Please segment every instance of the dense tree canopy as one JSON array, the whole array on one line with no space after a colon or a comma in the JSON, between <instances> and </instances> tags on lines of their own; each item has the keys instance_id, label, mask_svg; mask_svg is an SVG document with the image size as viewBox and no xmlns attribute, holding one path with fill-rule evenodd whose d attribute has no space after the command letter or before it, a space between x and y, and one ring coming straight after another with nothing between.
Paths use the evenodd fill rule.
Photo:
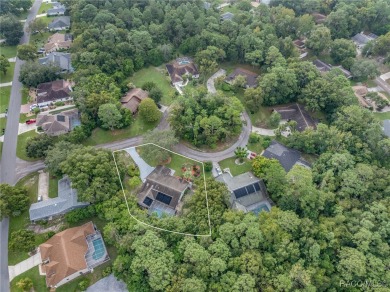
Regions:
<instances>
[{"instance_id":1,"label":"dense tree canopy","mask_svg":"<svg viewBox=\"0 0 390 292\"><path fill-rule=\"evenodd\" d=\"M29 200L26 189L23 188L13 187L7 184L0 184L0 219L10 216L17 216L19 215L28 208Z\"/></svg>"},{"instance_id":2,"label":"dense tree canopy","mask_svg":"<svg viewBox=\"0 0 390 292\"><path fill-rule=\"evenodd\" d=\"M0 18L0 34L4 36L8 45L16 45L19 43L20 39L23 35L23 27L22 23L13 15L11 14L7 14L5 15L1 15ZM2 9L1 9L3 12L3 0L2 3Z\"/></svg>"}]
</instances>

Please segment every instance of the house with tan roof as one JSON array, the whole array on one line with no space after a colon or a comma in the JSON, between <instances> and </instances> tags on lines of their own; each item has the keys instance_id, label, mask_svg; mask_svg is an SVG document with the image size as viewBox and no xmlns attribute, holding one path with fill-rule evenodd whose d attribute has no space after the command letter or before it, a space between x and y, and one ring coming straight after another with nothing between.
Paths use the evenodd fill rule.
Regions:
<instances>
[{"instance_id":1,"label":"house with tan roof","mask_svg":"<svg viewBox=\"0 0 390 292\"><path fill-rule=\"evenodd\" d=\"M183 57L177 59L171 63L167 64L166 63L166 68L170 77L172 85L174 86L179 85L179 86L183 86L183 80L184 82L183 76L191 76L196 79L199 78L199 72L197 67L193 61L193 60L187 57Z\"/></svg>"},{"instance_id":2,"label":"house with tan roof","mask_svg":"<svg viewBox=\"0 0 390 292\"><path fill-rule=\"evenodd\" d=\"M179 205L184 194L190 187L190 183L181 178L174 177L170 168L160 165L159 164L146 178L146 179L138 196L138 204L142 207L148 210L148 214L156 214L160 217L164 214L172 216L176 214L179 209Z\"/></svg>"},{"instance_id":3,"label":"house with tan roof","mask_svg":"<svg viewBox=\"0 0 390 292\"><path fill-rule=\"evenodd\" d=\"M45 53L47 54L60 50L66 50L70 48L72 43L72 36L69 34L56 33L54 34L48 38L47 42L44 46Z\"/></svg>"},{"instance_id":4,"label":"house with tan roof","mask_svg":"<svg viewBox=\"0 0 390 292\"><path fill-rule=\"evenodd\" d=\"M41 128L47 135L52 136L57 136L68 133L74 129L77 126L81 125L81 123L78 109L71 109L54 115L46 112L39 113L36 119L36 126Z\"/></svg>"},{"instance_id":5,"label":"house with tan roof","mask_svg":"<svg viewBox=\"0 0 390 292\"><path fill-rule=\"evenodd\" d=\"M70 94L72 91L72 82L65 80L57 80L52 82L42 83L37 86L36 95L36 100L38 107L42 108L50 105L60 101L64 102L69 101L73 99Z\"/></svg>"},{"instance_id":6,"label":"house with tan roof","mask_svg":"<svg viewBox=\"0 0 390 292\"><path fill-rule=\"evenodd\" d=\"M308 52L305 46L305 40L298 39L293 41L293 45L295 46L299 53L299 58L301 59L307 56L308 54Z\"/></svg>"},{"instance_id":7,"label":"house with tan roof","mask_svg":"<svg viewBox=\"0 0 390 292\"><path fill-rule=\"evenodd\" d=\"M143 100L148 97L148 92L143 90L140 88L133 88L126 93L126 95L121 98L121 102L122 106L128 109L134 114L138 111L138 107L142 100Z\"/></svg>"},{"instance_id":8,"label":"house with tan roof","mask_svg":"<svg viewBox=\"0 0 390 292\"><path fill-rule=\"evenodd\" d=\"M46 286L52 288L56 288L82 275L92 272L94 268L109 260L109 257L101 234L93 223L89 222L81 226L70 228L56 234L44 243L39 246L42 263L40 267L41 272L46 275Z\"/></svg>"},{"instance_id":9,"label":"house with tan roof","mask_svg":"<svg viewBox=\"0 0 390 292\"><path fill-rule=\"evenodd\" d=\"M257 80L258 74L255 73L250 71L243 68L236 68L234 71L225 78L225 82L231 84L233 84L235 79L240 75L245 77L246 81L245 87L247 88L251 88L256 87L258 83Z\"/></svg>"}]
</instances>

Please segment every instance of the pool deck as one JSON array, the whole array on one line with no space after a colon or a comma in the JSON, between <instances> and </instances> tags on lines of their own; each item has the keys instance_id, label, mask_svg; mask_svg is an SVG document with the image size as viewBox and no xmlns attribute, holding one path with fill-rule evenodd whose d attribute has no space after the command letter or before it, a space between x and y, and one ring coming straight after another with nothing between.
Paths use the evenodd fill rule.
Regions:
<instances>
[{"instance_id":1,"label":"pool deck","mask_svg":"<svg viewBox=\"0 0 390 292\"><path fill-rule=\"evenodd\" d=\"M85 256L86 261L89 268L92 269L96 267L109 260L110 259L105 246L104 241L99 231L96 231L96 233L92 235L88 236L86 238L88 246L88 250ZM96 239L100 239L102 243L104 250L104 252L102 256L98 259L94 259L95 249L95 245L94 247L93 241L98 240Z\"/></svg>"}]
</instances>

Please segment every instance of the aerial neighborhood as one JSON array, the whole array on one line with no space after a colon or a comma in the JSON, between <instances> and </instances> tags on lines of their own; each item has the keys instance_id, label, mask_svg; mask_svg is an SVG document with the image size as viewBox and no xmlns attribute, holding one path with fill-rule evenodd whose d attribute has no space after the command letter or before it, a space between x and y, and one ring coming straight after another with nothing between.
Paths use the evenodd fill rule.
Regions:
<instances>
[{"instance_id":1,"label":"aerial neighborhood","mask_svg":"<svg viewBox=\"0 0 390 292\"><path fill-rule=\"evenodd\" d=\"M390 287L390 60L390 2L385 0L358 1L222 0L147 0L143 1L13 0L0 3L0 291L183 291L388 291Z\"/></svg>"}]
</instances>

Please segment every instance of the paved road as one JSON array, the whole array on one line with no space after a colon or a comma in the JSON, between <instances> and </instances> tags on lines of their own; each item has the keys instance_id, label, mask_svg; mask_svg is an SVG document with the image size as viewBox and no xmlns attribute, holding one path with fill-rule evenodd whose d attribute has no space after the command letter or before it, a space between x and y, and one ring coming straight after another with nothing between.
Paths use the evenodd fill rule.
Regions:
<instances>
[{"instance_id":1,"label":"paved road","mask_svg":"<svg viewBox=\"0 0 390 292\"><path fill-rule=\"evenodd\" d=\"M10 98L9 108L5 134L5 139L3 143L0 172L0 182L4 182L13 185L15 184L16 156L16 149L21 101L21 90L22 86L18 79L22 61L17 58L15 64L14 74ZM9 219L3 219L0 223L0 292L7 292L10 290L9 283L8 260L8 237ZM30 35L26 30L28 23L34 19L40 7L42 0L36 0L29 12L25 26L25 32L21 39L20 44L28 43Z\"/></svg>"}]
</instances>

